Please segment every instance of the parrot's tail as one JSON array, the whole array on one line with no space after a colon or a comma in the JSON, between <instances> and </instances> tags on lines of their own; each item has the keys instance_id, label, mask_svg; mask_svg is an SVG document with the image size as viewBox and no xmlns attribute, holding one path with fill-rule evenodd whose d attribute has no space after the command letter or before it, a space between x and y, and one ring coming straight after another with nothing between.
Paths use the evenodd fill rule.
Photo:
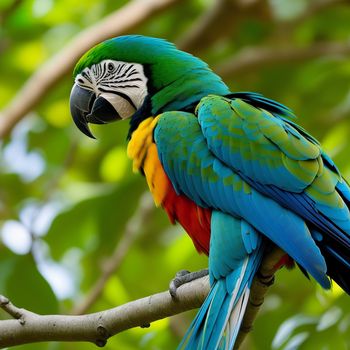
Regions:
<instances>
[{"instance_id":1,"label":"parrot's tail","mask_svg":"<svg viewBox=\"0 0 350 350\"><path fill-rule=\"evenodd\" d=\"M343 249L343 247L335 247L330 243L322 245L322 242L320 246L321 251L326 260L327 266L327 275L337 283L346 293L350 295L350 252Z\"/></svg>"},{"instance_id":2,"label":"parrot's tail","mask_svg":"<svg viewBox=\"0 0 350 350\"><path fill-rule=\"evenodd\" d=\"M311 232L326 261L327 267L327 275L339 285L346 293L350 295L350 226L348 221L339 221L337 224L336 229L329 233L322 233L322 230L316 230L315 228L311 228ZM336 190L350 211L350 187L344 179L336 184Z\"/></svg>"},{"instance_id":3,"label":"parrot's tail","mask_svg":"<svg viewBox=\"0 0 350 350\"><path fill-rule=\"evenodd\" d=\"M336 241L324 239L318 243L320 249L322 253L325 258L327 266L327 273L346 293L350 295L350 239L349 237L347 244L340 243Z\"/></svg>"},{"instance_id":4,"label":"parrot's tail","mask_svg":"<svg viewBox=\"0 0 350 350\"><path fill-rule=\"evenodd\" d=\"M182 341L177 350L229 350L233 349L242 321L248 301L250 292L250 287L254 276L261 262L262 254L262 249L258 249L243 260L239 267L225 277L215 281L213 284L209 294L196 316Z\"/></svg>"}]
</instances>

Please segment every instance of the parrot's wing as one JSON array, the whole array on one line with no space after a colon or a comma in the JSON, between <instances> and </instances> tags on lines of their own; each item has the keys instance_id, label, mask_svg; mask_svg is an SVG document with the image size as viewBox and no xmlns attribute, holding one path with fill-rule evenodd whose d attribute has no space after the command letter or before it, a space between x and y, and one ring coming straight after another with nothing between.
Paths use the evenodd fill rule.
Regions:
<instances>
[{"instance_id":1,"label":"parrot's wing","mask_svg":"<svg viewBox=\"0 0 350 350\"><path fill-rule=\"evenodd\" d=\"M260 192L270 197L313 223L321 230L335 235L335 239L340 239L344 236L347 246L349 242L349 236L340 231L350 234L350 215L347 205L349 201L349 188L332 161L322 150L318 142L302 128L285 118L285 113L283 106L262 97L254 99L254 95L250 98L228 98L211 95L202 99L196 110L198 120L210 151L228 167L235 170L249 184Z\"/></svg>"},{"instance_id":2,"label":"parrot's wing","mask_svg":"<svg viewBox=\"0 0 350 350\"><path fill-rule=\"evenodd\" d=\"M325 261L321 254L304 221L291 211L284 208L275 201L261 194L251 186L237 173L231 168L224 164L209 148L196 116L190 113L180 112L165 112L159 116L158 123L154 131L154 138L157 146L159 158L163 167L176 191L185 195L201 206L213 208L245 220L257 230L273 241L290 255L325 287L329 287L329 282L325 275L326 269Z\"/></svg>"},{"instance_id":3,"label":"parrot's wing","mask_svg":"<svg viewBox=\"0 0 350 350\"><path fill-rule=\"evenodd\" d=\"M306 137L302 134L292 125L265 109L256 107L248 102L238 98L230 99L219 96L211 95L202 99L196 110L199 122L210 149L216 156L232 168L241 172L253 180L265 185L273 185L291 192L301 192L313 182L323 169L320 146L312 139Z\"/></svg>"}]
</instances>

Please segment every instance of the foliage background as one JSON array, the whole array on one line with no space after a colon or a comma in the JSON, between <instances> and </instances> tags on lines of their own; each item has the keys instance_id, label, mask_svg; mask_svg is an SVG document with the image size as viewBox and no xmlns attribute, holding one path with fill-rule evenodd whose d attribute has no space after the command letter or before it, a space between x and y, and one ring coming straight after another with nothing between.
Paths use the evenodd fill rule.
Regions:
<instances>
[{"instance_id":1,"label":"foliage background","mask_svg":"<svg viewBox=\"0 0 350 350\"><path fill-rule=\"evenodd\" d=\"M69 96L72 80L68 73L53 86L34 108L1 142L0 161L0 293L6 295L17 305L39 313L68 313L80 311L88 295L108 269L115 271L102 282L103 292L86 311L98 311L164 290L177 270L184 269L195 270L206 266L207 258L197 255L190 240L178 226L172 228L162 210L152 210L140 220L139 199L147 187L142 177L133 175L130 162L125 154L127 122L94 128L98 141L87 139L72 124L69 111ZM350 6L346 1L328 0L234 0L189 0L175 1L172 6L153 15L128 32L167 38L201 57L222 75L233 91L256 91L290 106L299 117L298 122L319 139L338 165L346 178L350 179L349 144L350 112ZM27 79L80 32L125 5L129 1L95 0L0 0L0 110L4 109L0 124L6 120L6 107ZM304 278L300 272L283 270L277 274L277 283L271 289L254 329L245 344L245 349L350 349L350 299L335 285L332 292L326 292ZM190 312L157 322L147 329L133 329L111 338L105 349L174 349L194 314ZM96 348L92 344L43 343L16 347L16 349L57 350L71 349L82 350ZM134 235L135 220L129 221L135 210L139 226ZM121 245L123 235L129 237L127 244ZM120 255L109 260L116 248Z\"/></svg>"}]
</instances>

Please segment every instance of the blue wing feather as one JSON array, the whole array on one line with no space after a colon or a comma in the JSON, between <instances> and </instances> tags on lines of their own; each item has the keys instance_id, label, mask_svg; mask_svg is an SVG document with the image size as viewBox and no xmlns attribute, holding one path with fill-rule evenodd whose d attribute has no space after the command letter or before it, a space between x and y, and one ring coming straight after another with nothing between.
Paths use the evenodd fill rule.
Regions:
<instances>
[{"instance_id":1,"label":"blue wing feather","mask_svg":"<svg viewBox=\"0 0 350 350\"><path fill-rule=\"evenodd\" d=\"M219 209L236 217L242 218L255 228L273 241L288 253L326 288L330 286L329 282L325 275L326 269L326 264L307 227L302 219L292 212L284 208L274 201L262 195L253 188L236 173L225 165L210 152L205 139L195 116L181 112L168 112L161 115L154 135L161 161L171 181L176 184L180 191L200 205ZM171 134L174 124L180 129L183 137L175 144L171 142ZM179 168L176 163L186 164L185 168L181 168L182 173L178 174ZM203 170L203 163L212 165Z\"/></svg>"},{"instance_id":2,"label":"blue wing feather","mask_svg":"<svg viewBox=\"0 0 350 350\"><path fill-rule=\"evenodd\" d=\"M318 142L303 129L285 118L283 107L279 112L283 114L278 116L276 108L273 115L261 109L257 110L254 106L256 95L250 97L251 106L242 103L238 100L229 101L221 97L210 96L203 99L197 109L198 118L210 150L229 167L235 169L245 181L260 192L270 197L328 233L336 240L341 240L348 248L350 245L350 215L348 207L349 201L349 187L341 178L339 171L331 159L321 150ZM239 128L244 131L245 138L240 141ZM250 152L246 145L250 145Z\"/></svg>"}]
</instances>

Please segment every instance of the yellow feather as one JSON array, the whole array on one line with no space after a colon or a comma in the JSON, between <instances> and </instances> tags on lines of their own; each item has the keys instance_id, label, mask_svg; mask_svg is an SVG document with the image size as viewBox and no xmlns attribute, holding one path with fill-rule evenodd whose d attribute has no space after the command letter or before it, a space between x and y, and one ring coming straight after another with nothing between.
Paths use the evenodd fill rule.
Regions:
<instances>
[{"instance_id":1,"label":"yellow feather","mask_svg":"<svg viewBox=\"0 0 350 350\"><path fill-rule=\"evenodd\" d=\"M156 205L158 206L162 203L167 192L168 180L166 175L160 162L157 149L155 143L152 143L149 147L144 163L144 171L146 178L147 182L153 197Z\"/></svg>"},{"instance_id":2,"label":"yellow feather","mask_svg":"<svg viewBox=\"0 0 350 350\"><path fill-rule=\"evenodd\" d=\"M128 144L127 151L127 156L133 160L133 171L137 172L141 167L147 152L147 150L152 141L153 130L157 123L159 117L153 118L155 117L149 117L140 123L137 129L133 133L131 139Z\"/></svg>"},{"instance_id":3,"label":"yellow feather","mask_svg":"<svg viewBox=\"0 0 350 350\"><path fill-rule=\"evenodd\" d=\"M153 131L158 121L159 117L150 117L141 122L137 129L133 133L131 139L128 144L127 153L128 157L133 160L133 172L138 172L142 166L149 187L156 205L159 206L163 201L167 191L168 181L167 177L160 162L157 149L155 144L153 141Z\"/></svg>"}]
</instances>

